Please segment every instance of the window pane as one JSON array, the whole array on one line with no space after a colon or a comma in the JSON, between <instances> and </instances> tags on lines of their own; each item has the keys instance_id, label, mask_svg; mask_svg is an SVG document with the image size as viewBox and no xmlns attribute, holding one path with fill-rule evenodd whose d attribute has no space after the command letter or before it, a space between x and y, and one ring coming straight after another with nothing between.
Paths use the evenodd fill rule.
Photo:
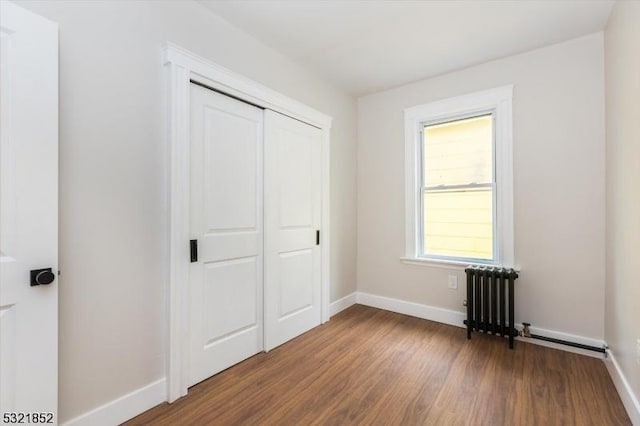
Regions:
<instances>
[{"instance_id":1,"label":"window pane","mask_svg":"<svg viewBox=\"0 0 640 426\"><path fill-rule=\"evenodd\" d=\"M423 254L484 259L493 259L493 222L492 201L493 195L491 187L482 189L458 191L424 191L424 240Z\"/></svg>"},{"instance_id":2,"label":"window pane","mask_svg":"<svg viewBox=\"0 0 640 426\"><path fill-rule=\"evenodd\" d=\"M492 153L493 125L492 114L483 116L425 126L424 133L424 174L423 178L424 186L430 187L442 185L461 185L473 183L488 183L493 181L493 166Z\"/></svg>"}]
</instances>

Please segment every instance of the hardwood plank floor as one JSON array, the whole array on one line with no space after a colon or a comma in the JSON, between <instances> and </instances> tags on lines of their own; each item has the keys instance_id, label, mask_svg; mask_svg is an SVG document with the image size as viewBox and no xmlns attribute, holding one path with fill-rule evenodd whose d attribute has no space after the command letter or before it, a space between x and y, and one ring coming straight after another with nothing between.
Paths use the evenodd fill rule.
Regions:
<instances>
[{"instance_id":1,"label":"hardwood plank floor","mask_svg":"<svg viewBox=\"0 0 640 426\"><path fill-rule=\"evenodd\" d=\"M515 350L509 350L506 343L494 337L475 333L468 341L464 329L359 305L355 305L335 316L327 323L266 354L259 354L191 388L188 395L172 404L162 404L129 421L127 425L490 425L632 425L602 360L517 341Z\"/></svg>"}]
</instances>

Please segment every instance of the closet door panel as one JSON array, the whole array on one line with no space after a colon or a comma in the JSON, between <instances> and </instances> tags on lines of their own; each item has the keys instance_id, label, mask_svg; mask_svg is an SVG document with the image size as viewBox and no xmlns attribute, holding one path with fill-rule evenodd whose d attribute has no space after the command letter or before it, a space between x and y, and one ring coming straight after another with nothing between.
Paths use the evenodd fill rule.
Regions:
<instances>
[{"instance_id":1,"label":"closet door panel","mask_svg":"<svg viewBox=\"0 0 640 426\"><path fill-rule=\"evenodd\" d=\"M198 260L190 265L190 329L190 384L195 384L263 350L263 169L263 110L196 85L191 86L190 237L198 240Z\"/></svg>"},{"instance_id":2,"label":"closet door panel","mask_svg":"<svg viewBox=\"0 0 640 426\"><path fill-rule=\"evenodd\" d=\"M269 350L305 332L321 323L321 252L316 240L316 232L320 230L321 218L321 130L286 116L267 110L265 114L265 349Z\"/></svg>"}]
</instances>

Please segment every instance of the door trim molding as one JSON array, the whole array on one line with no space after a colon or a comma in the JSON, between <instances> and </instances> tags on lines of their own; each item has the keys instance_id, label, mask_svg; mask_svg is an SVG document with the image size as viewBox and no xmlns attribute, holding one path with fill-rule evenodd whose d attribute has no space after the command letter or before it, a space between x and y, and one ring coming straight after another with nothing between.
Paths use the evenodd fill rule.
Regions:
<instances>
[{"instance_id":1,"label":"door trim molding","mask_svg":"<svg viewBox=\"0 0 640 426\"><path fill-rule=\"evenodd\" d=\"M188 345L189 319L188 315L189 271L189 203L190 83L192 81L264 108L278 112L307 123L322 130L322 228L321 307L322 323L329 321L330 257L330 225L329 218L330 208L329 173L331 117L245 77L205 59L172 43L167 43L164 52L164 64L167 70L167 109L168 113L166 133L168 158L166 167L168 171L167 181L168 235L167 271L168 275L168 302L167 399L170 403L187 394L188 380Z\"/></svg>"}]
</instances>

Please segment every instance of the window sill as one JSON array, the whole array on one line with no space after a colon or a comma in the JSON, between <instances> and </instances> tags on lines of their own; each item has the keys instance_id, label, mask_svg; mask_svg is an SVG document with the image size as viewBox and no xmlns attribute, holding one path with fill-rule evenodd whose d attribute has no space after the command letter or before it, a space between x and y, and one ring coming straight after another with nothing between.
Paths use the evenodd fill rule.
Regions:
<instances>
[{"instance_id":1,"label":"window sill","mask_svg":"<svg viewBox=\"0 0 640 426\"><path fill-rule=\"evenodd\" d=\"M402 263L413 265L433 267L444 269L450 269L462 271L471 264L468 262L430 259L411 257L401 257L400 259Z\"/></svg>"},{"instance_id":2,"label":"window sill","mask_svg":"<svg viewBox=\"0 0 640 426\"><path fill-rule=\"evenodd\" d=\"M450 260L432 259L421 258L411 257L401 257L400 261L405 264L438 268L442 269L446 269L462 271L469 265L485 265L489 267L497 265L459 261ZM517 266L512 267L516 272L520 272L520 268Z\"/></svg>"}]
</instances>

